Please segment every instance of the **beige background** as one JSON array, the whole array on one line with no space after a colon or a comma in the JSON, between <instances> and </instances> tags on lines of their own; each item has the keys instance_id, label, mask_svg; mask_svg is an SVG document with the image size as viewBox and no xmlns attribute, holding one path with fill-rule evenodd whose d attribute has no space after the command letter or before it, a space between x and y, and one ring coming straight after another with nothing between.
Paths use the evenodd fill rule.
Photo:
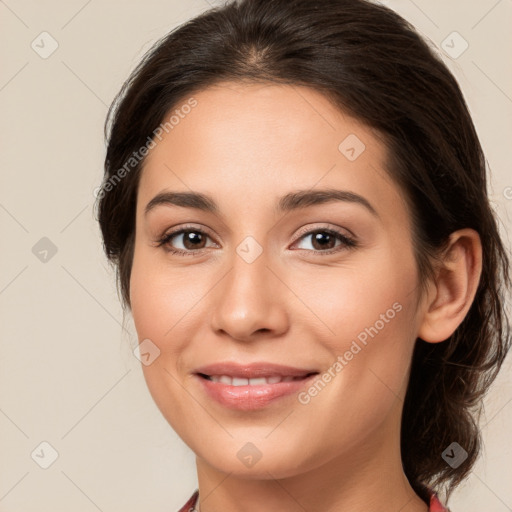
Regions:
<instances>
[{"instance_id":1,"label":"beige background","mask_svg":"<svg viewBox=\"0 0 512 512\"><path fill-rule=\"evenodd\" d=\"M93 215L93 191L101 182L104 151L102 132L107 107L131 70L154 41L175 26L210 7L205 0L128 1L112 0L34 1L0 0L0 67L1 149L0 223L1 231L0 300L1 349L0 373L0 512L178 511L196 487L195 458L162 417L148 393L139 363L132 353L136 340L130 317L124 321L112 274L103 255L98 227ZM512 133L511 0L448 1L390 0L385 3L403 15L436 44L465 93L491 168L491 198L508 232L511 226L512 180L510 169ZM472 475L449 503L453 512L504 512L512 510L512 442L512 390L510 358L486 401L486 416L482 421L485 449ZM470 44L461 56L452 59L442 51L442 41L455 30ZM56 52L44 59L31 48L32 41L51 50L51 39L40 32L47 31L58 44ZM58 251L47 253L45 263L32 250L46 236ZM40 443L48 442L59 456L46 470L39 465L51 462L51 448ZM454 42L454 50L461 49L461 41Z\"/></svg>"}]
</instances>

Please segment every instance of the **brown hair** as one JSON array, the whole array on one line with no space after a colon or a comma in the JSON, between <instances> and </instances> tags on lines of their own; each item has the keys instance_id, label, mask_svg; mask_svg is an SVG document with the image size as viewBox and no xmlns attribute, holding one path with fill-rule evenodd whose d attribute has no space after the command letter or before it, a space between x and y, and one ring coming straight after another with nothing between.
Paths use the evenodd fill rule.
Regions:
<instances>
[{"instance_id":1,"label":"brown hair","mask_svg":"<svg viewBox=\"0 0 512 512\"><path fill-rule=\"evenodd\" d=\"M509 263L487 195L485 157L463 96L457 82L442 61L407 21L390 9L364 0L242 0L209 10L170 32L153 46L127 80L109 109L105 129L108 144L105 161L105 182L98 195L99 219L106 255L115 266L123 301L130 309L129 286L134 245L137 190L143 159L113 184L112 178L151 137L170 110L195 92L222 81L263 82L302 85L320 91L338 107L374 128L389 149L388 172L402 188L413 218L415 251L422 287L432 272L433 262L453 231L470 227L480 233L483 249L483 269L475 299L465 319L448 340L433 345L417 338L402 418L401 447L404 471L415 491L427 501L425 484L435 488L446 485L447 496L468 475L480 452L481 436L478 425L482 399L495 378L510 347L510 324L505 312L505 287L509 285ZM441 454L454 440L465 449L469 457L456 469L446 463Z\"/></svg>"}]
</instances>

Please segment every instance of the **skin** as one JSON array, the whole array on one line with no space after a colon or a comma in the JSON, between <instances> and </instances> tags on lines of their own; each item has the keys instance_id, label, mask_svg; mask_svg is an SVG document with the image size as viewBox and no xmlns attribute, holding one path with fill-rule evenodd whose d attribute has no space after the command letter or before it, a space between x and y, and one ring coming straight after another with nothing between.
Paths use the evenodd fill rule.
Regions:
<instances>
[{"instance_id":1,"label":"skin","mask_svg":"<svg viewBox=\"0 0 512 512\"><path fill-rule=\"evenodd\" d=\"M445 341L462 321L474 297L481 270L481 249L478 234L468 229L454 233L444 261L422 295L413 251L411 218L401 190L385 171L386 148L373 130L335 108L325 97L310 88L279 85L224 83L193 94L199 104L151 149L145 163L138 190L135 249L130 286L131 309L139 340L150 339L161 353L143 372L151 395L167 421L196 455L201 512L260 512L264 510L382 512L426 512L429 507L414 493L402 470L400 451L400 422L413 348L417 336L431 343ZM221 361L247 362L266 361L326 372L350 347L353 341L398 302L401 308L308 404L299 403L296 394L281 399L258 411L229 410L206 396L193 372L199 366ZM359 203L342 201L319 204L280 214L273 209L280 197L294 190L341 189L362 195L375 208L376 216ZM172 205L158 205L145 216L144 209L151 199L162 191L204 192L219 205L220 214ZM204 232L202 245L194 246L180 233L167 244L197 255L173 255L157 244L163 234L182 226ZM315 243L310 231L334 228L358 241L356 247L345 247L336 237L326 247ZM355 134L365 145L364 151L352 162L337 148L349 134ZM263 251L251 264L238 255L236 248L248 235L255 239ZM236 453L250 441L261 453L261 459L250 468L241 463ZM328 249L341 249L334 254L322 255Z\"/></svg>"}]
</instances>

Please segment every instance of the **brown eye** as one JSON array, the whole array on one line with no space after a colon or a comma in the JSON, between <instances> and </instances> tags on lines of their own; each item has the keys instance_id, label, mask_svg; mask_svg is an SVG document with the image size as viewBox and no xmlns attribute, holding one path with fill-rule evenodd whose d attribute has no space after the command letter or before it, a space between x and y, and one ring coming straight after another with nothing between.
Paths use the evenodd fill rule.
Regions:
<instances>
[{"instance_id":1,"label":"brown eye","mask_svg":"<svg viewBox=\"0 0 512 512\"><path fill-rule=\"evenodd\" d=\"M158 247L164 246L165 250L175 254L192 255L196 252L201 250L207 248L206 243L207 239L210 238L208 234L201 230L196 228L183 228L165 235L158 241ZM175 247L175 244L181 244L182 247ZM173 243L174 238L178 241Z\"/></svg>"},{"instance_id":2,"label":"brown eye","mask_svg":"<svg viewBox=\"0 0 512 512\"><path fill-rule=\"evenodd\" d=\"M203 248L206 238L206 237L203 233L196 231L186 230L173 235L172 239L173 238L179 235L183 235L182 242L185 248L190 250Z\"/></svg>"},{"instance_id":3,"label":"brown eye","mask_svg":"<svg viewBox=\"0 0 512 512\"><path fill-rule=\"evenodd\" d=\"M301 236L299 240L303 240L311 237L311 242L312 250L321 253L329 254L333 252L356 246L356 241L340 232L329 229L318 229L316 230L310 231ZM335 243L339 241L337 245Z\"/></svg>"},{"instance_id":4,"label":"brown eye","mask_svg":"<svg viewBox=\"0 0 512 512\"><path fill-rule=\"evenodd\" d=\"M317 250L330 249L335 247L336 241L336 237L328 233L324 232L318 232L312 235L312 246Z\"/></svg>"}]
</instances>

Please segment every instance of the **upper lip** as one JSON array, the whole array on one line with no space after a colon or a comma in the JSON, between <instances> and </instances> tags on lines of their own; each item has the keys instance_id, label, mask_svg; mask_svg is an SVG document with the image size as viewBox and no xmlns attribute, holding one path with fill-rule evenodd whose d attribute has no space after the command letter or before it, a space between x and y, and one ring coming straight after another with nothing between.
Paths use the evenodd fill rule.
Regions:
<instances>
[{"instance_id":1,"label":"upper lip","mask_svg":"<svg viewBox=\"0 0 512 512\"><path fill-rule=\"evenodd\" d=\"M301 377L313 373L319 373L314 369L300 368L271 363L265 362L257 362L249 364L239 364L231 362L220 362L197 368L193 373L202 374L210 376L214 375L219 376L223 375L232 377L243 378L255 378L260 377L285 376Z\"/></svg>"}]
</instances>

